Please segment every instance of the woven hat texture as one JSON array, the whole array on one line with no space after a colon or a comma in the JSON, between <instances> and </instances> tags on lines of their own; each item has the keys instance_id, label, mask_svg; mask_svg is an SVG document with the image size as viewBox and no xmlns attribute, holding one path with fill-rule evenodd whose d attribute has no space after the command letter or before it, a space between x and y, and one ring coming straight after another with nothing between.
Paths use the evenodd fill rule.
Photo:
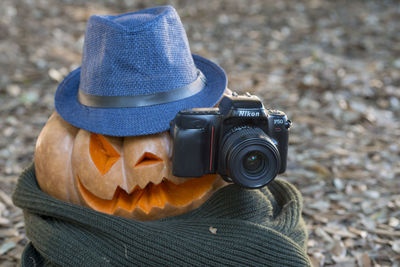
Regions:
<instances>
[{"instance_id":1,"label":"woven hat texture","mask_svg":"<svg viewBox=\"0 0 400 267\"><path fill-rule=\"evenodd\" d=\"M175 9L170 6L162 6L116 16L105 15L101 16L95 15L90 17L86 29L82 60L82 66L70 73L58 87L55 98L55 106L58 113L68 122L77 127L93 132L115 136L145 135L164 131L169 129L169 123L175 116L178 111L198 107L212 107L219 101L227 85L227 80L224 70L214 63L197 55L192 55L184 28ZM134 107L95 107L82 104L78 99L78 91L91 96L135 97L172 91L177 88L184 87L194 82L198 77L199 72L204 75L205 81L203 88L197 93L179 100L166 103Z\"/></svg>"}]
</instances>

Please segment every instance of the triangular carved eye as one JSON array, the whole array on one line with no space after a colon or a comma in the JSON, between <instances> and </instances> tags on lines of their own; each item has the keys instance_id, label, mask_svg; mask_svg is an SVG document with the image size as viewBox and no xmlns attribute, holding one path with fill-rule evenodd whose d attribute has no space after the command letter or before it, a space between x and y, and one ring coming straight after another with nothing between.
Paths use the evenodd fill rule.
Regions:
<instances>
[{"instance_id":1,"label":"triangular carved eye","mask_svg":"<svg viewBox=\"0 0 400 267\"><path fill-rule=\"evenodd\" d=\"M139 159L135 165L135 167L140 167L149 165L154 164L159 162L163 162L163 160L157 156L149 152L145 152Z\"/></svg>"},{"instance_id":2,"label":"triangular carved eye","mask_svg":"<svg viewBox=\"0 0 400 267\"><path fill-rule=\"evenodd\" d=\"M120 157L120 155L103 135L92 133L90 137L89 151L92 159L99 172L103 175L109 171L113 165L117 162Z\"/></svg>"}]
</instances>

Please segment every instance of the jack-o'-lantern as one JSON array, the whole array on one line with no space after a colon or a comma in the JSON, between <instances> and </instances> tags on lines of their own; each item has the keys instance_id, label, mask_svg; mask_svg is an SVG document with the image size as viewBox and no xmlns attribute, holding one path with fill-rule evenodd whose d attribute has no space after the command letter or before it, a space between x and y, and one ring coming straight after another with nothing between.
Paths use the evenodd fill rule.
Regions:
<instances>
[{"instance_id":1,"label":"jack-o'-lantern","mask_svg":"<svg viewBox=\"0 0 400 267\"><path fill-rule=\"evenodd\" d=\"M172 176L171 167L171 139L168 132L145 136L117 137L106 136L89 132L75 127L64 121L56 112L50 118L40 134L36 144L35 159L35 165L37 180L42 190L55 197L68 202L87 206L97 211L139 220L152 220L181 214L197 208L217 190L226 184L218 175L209 175L199 178L184 178Z\"/></svg>"},{"instance_id":2,"label":"jack-o'-lantern","mask_svg":"<svg viewBox=\"0 0 400 267\"><path fill-rule=\"evenodd\" d=\"M226 184L218 175L210 175L199 178L174 177L171 170L172 144L167 130L170 122L179 111L199 107L211 107L220 100L227 86L227 77L223 69L212 61L191 53L185 30L175 9L169 5L113 16L90 16L86 32L81 66L68 74L58 87L55 96L55 108L57 113L53 114L39 136L35 153L35 168L38 182L42 190L53 196L66 201L87 206L102 212L142 220L151 220L180 214L198 207L216 190Z\"/></svg>"}]
</instances>

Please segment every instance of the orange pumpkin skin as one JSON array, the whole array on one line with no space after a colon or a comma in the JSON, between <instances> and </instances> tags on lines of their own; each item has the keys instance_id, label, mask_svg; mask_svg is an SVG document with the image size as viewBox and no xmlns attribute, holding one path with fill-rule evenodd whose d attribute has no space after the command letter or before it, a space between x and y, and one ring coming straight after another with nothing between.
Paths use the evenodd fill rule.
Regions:
<instances>
[{"instance_id":1,"label":"orange pumpkin skin","mask_svg":"<svg viewBox=\"0 0 400 267\"><path fill-rule=\"evenodd\" d=\"M55 112L50 118L38 137L35 152L35 167L38 184L43 191L56 198L79 205L84 205L101 212L139 220L153 220L178 215L197 208L203 203L218 189L227 185L219 175L209 175L199 178L180 178L172 175L171 157L172 142L168 132L153 135L126 137L114 137L95 134L75 127L66 122Z\"/></svg>"}]
</instances>

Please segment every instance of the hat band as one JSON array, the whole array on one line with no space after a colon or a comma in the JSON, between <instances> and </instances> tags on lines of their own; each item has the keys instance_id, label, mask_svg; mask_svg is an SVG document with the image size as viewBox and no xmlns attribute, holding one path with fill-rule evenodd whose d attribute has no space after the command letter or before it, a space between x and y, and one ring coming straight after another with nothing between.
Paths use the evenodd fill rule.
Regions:
<instances>
[{"instance_id":1,"label":"hat band","mask_svg":"<svg viewBox=\"0 0 400 267\"><path fill-rule=\"evenodd\" d=\"M193 82L189 84L182 87L167 91L158 93L145 95L125 96L107 96L91 95L85 93L79 89L78 97L78 101L83 105L90 107L105 108L129 108L149 106L168 103L184 99L194 95L198 93L206 87L207 83L206 78L202 72L199 69L197 79Z\"/></svg>"}]
</instances>

